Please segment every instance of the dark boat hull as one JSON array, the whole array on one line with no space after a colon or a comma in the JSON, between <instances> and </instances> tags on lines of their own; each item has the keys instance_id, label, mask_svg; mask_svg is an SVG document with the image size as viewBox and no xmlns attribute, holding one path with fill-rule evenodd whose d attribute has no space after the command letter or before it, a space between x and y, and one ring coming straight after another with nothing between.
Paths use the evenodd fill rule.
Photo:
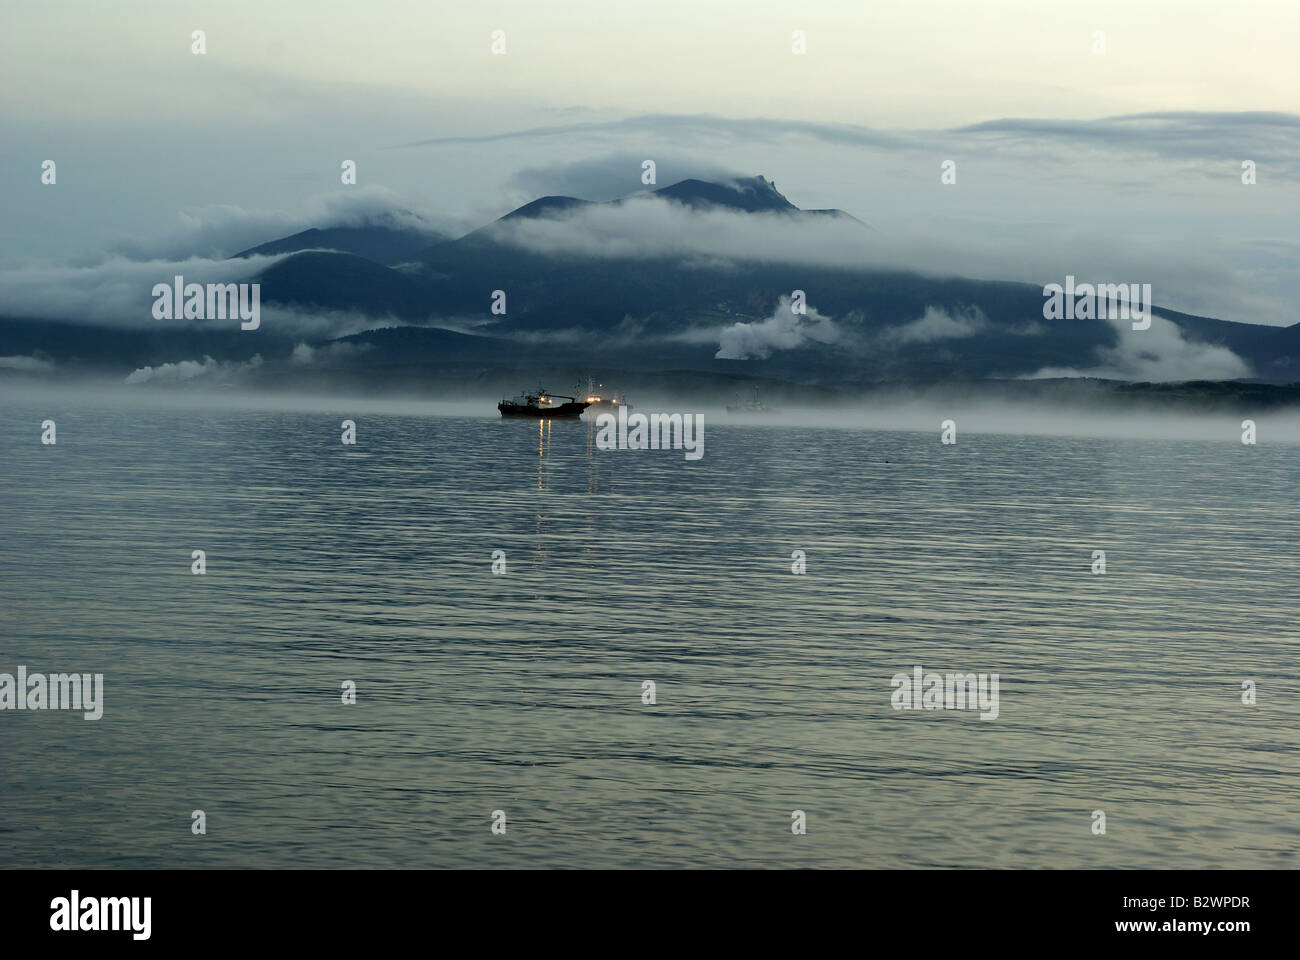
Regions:
<instances>
[{"instance_id":1,"label":"dark boat hull","mask_svg":"<svg viewBox=\"0 0 1300 960\"><path fill-rule=\"evenodd\" d=\"M503 417L514 417L540 419L562 418L567 419L578 419L589 404L578 402L571 402L562 404L558 406L543 407L505 403L498 403L498 409Z\"/></svg>"}]
</instances>

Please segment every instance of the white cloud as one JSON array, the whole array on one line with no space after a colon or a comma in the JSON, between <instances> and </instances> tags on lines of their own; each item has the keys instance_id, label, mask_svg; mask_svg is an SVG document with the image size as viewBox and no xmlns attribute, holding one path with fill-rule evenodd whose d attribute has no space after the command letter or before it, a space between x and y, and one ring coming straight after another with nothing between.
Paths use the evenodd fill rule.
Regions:
<instances>
[{"instance_id":1,"label":"white cloud","mask_svg":"<svg viewBox=\"0 0 1300 960\"><path fill-rule=\"evenodd\" d=\"M146 366L135 370L125 378L124 383L134 385L147 383L176 384L200 379L209 383L230 381L258 368L264 363L260 355L255 355L247 362L222 362L205 355L202 361L187 360L165 363L158 366Z\"/></svg>"},{"instance_id":2,"label":"white cloud","mask_svg":"<svg viewBox=\"0 0 1300 960\"><path fill-rule=\"evenodd\" d=\"M828 266L860 265L872 249L871 231L851 221L825 217L798 218L784 215L745 213L718 208L701 211L646 195L615 205L585 206L559 217L511 219L492 228L496 239L537 253L602 258L684 257L712 262L722 259L806 263Z\"/></svg>"},{"instance_id":3,"label":"white cloud","mask_svg":"<svg viewBox=\"0 0 1300 960\"><path fill-rule=\"evenodd\" d=\"M195 256L222 259L263 243L313 228L380 226L429 232L456 231L460 228L433 216L412 211L412 202L388 188L372 184L352 187L345 191L309 197L296 211L252 210L231 204L214 204L183 210L177 216L177 227L152 240L140 241L133 238L120 238L111 246L114 253L135 260L175 259Z\"/></svg>"},{"instance_id":4,"label":"white cloud","mask_svg":"<svg viewBox=\"0 0 1300 960\"><path fill-rule=\"evenodd\" d=\"M1153 315L1148 330L1133 330L1129 320L1111 320L1121 339L1116 347L1099 350L1096 365L1086 368L1044 368L1032 374L1031 378L1090 377L1149 382L1172 382L1192 380L1225 380L1251 376L1250 365L1227 348L1185 340L1178 326L1165 318Z\"/></svg>"},{"instance_id":5,"label":"white cloud","mask_svg":"<svg viewBox=\"0 0 1300 960\"><path fill-rule=\"evenodd\" d=\"M922 317L912 322L887 329L880 335L883 340L893 343L926 343L947 339L965 338L975 335L987 326L987 319L979 309L973 307L954 316L941 308L928 305Z\"/></svg>"},{"instance_id":6,"label":"white cloud","mask_svg":"<svg viewBox=\"0 0 1300 960\"><path fill-rule=\"evenodd\" d=\"M14 356L0 356L0 369L10 369L25 372L47 372L53 369L54 365L51 361L32 356L12 355Z\"/></svg>"},{"instance_id":7,"label":"white cloud","mask_svg":"<svg viewBox=\"0 0 1300 960\"><path fill-rule=\"evenodd\" d=\"M791 298L783 295L770 317L758 322L738 322L721 330L718 336L719 348L714 356L719 359L735 359L766 358L774 351L794 349L810 341L821 343L833 343L841 337L840 330L831 319L821 315L814 307L808 306L806 315L795 315L791 309Z\"/></svg>"},{"instance_id":8,"label":"white cloud","mask_svg":"<svg viewBox=\"0 0 1300 960\"><path fill-rule=\"evenodd\" d=\"M282 257L264 257L235 260L193 258L179 261L153 260L144 262L115 257L90 266L43 264L0 270L0 300L7 315L81 323L128 327L155 327L161 322L152 318L153 286L159 283L172 283L174 276L183 275L187 282L224 283L245 281L264 270Z\"/></svg>"},{"instance_id":9,"label":"white cloud","mask_svg":"<svg viewBox=\"0 0 1300 960\"><path fill-rule=\"evenodd\" d=\"M20 317L130 329L228 329L237 336L240 332L237 320L156 320L152 314L154 284L171 283L177 274L188 282L207 283L250 282L286 255L235 260L193 258L181 261L154 260L141 262L117 257L89 266L45 264L0 270L0 300L4 313ZM399 325L392 315L371 316L355 312L300 309L265 303L261 304L261 331L313 339L331 339L377 328Z\"/></svg>"}]
</instances>

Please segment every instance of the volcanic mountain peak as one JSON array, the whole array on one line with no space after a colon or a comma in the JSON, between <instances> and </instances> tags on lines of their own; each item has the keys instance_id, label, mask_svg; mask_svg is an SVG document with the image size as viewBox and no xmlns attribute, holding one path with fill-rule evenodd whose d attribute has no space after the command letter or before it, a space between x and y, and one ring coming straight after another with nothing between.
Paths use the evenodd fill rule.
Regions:
<instances>
[{"instance_id":1,"label":"volcanic mountain peak","mask_svg":"<svg viewBox=\"0 0 1300 960\"><path fill-rule=\"evenodd\" d=\"M690 178L650 192L649 196L677 203L698 212L720 209L746 213L776 213L788 215L813 214L830 214L861 222L838 210L803 211L777 190L773 181L758 175L753 177L740 177L716 182ZM565 217L572 212L588 207L605 206L617 207L643 199L648 195L643 192L610 201L590 201L569 196L551 195L540 197L500 217L498 223L511 220ZM483 231L476 231L470 236L476 236Z\"/></svg>"},{"instance_id":2,"label":"volcanic mountain peak","mask_svg":"<svg viewBox=\"0 0 1300 960\"><path fill-rule=\"evenodd\" d=\"M334 250L365 258L389 266L401 263L413 257L432 244L445 241L448 237L432 229L420 229L394 221L390 223L382 222L356 226L340 226L308 229L293 235L276 239L236 253L232 259L260 256L267 256L311 250Z\"/></svg>"},{"instance_id":3,"label":"volcanic mountain peak","mask_svg":"<svg viewBox=\"0 0 1300 960\"><path fill-rule=\"evenodd\" d=\"M533 219L553 216L565 213L571 210L590 205L592 201L561 195L550 195L541 197L519 207L499 218L500 221L515 219Z\"/></svg>"},{"instance_id":4,"label":"volcanic mountain peak","mask_svg":"<svg viewBox=\"0 0 1300 960\"><path fill-rule=\"evenodd\" d=\"M798 208L777 191L773 182L759 175L752 178L738 178L718 183L694 179L684 180L654 192L656 196L672 200L694 208L722 207L752 212L796 212Z\"/></svg>"}]
</instances>

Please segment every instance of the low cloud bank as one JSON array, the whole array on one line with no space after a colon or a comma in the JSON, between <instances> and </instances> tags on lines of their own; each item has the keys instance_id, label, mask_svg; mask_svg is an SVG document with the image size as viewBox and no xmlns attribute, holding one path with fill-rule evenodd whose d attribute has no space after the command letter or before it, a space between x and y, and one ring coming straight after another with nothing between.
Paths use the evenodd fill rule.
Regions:
<instances>
[{"instance_id":1,"label":"low cloud bank","mask_svg":"<svg viewBox=\"0 0 1300 960\"><path fill-rule=\"evenodd\" d=\"M677 259L709 269L722 269L734 262L783 263L826 269L903 271L933 276L1041 284L1071 275L1152 284L1156 300L1169 308L1233 320L1275 323L1294 314L1294 306L1260 290L1261 263L1234 266L1204 252L1185 250L1172 257L1168 244L1154 239L1122 238L1064 230L1052 245L1025 231L1002 231L993 242L969 242L952 231L913 221L900 228L874 231L851 219L804 214L748 213L723 208L695 209L657 197L639 196L617 205L589 205L549 217L515 218L490 227L496 240L537 254L594 259Z\"/></svg>"},{"instance_id":2,"label":"low cloud bank","mask_svg":"<svg viewBox=\"0 0 1300 960\"><path fill-rule=\"evenodd\" d=\"M311 197L296 211L250 210L233 204L215 204L184 210L178 214L175 228L154 239L144 241L120 237L111 247L112 254L131 260L160 260L199 257L222 259L263 243L312 228L383 226L429 232L456 231L457 227L435 216L413 211L411 201L387 188L373 184L350 187L344 191Z\"/></svg>"},{"instance_id":3,"label":"low cloud bank","mask_svg":"<svg viewBox=\"0 0 1300 960\"><path fill-rule=\"evenodd\" d=\"M159 324L152 316L154 284L169 283L179 274L188 282L209 283L236 283L250 280L283 257L259 257L235 261L194 257L183 260L134 261L118 256L94 265L78 266L43 264L0 270L0 300L6 315L74 323L124 327L155 327Z\"/></svg>"},{"instance_id":4,"label":"low cloud bank","mask_svg":"<svg viewBox=\"0 0 1300 960\"><path fill-rule=\"evenodd\" d=\"M25 356L15 355L13 356L0 356L0 369L6 369L24 372L35 372L39 373L48 372L54 369L54 365L51 361L34 356Z\"/></svg>"},{"instance_id":5,"label":"low cloud bank","mask_svg":"<svg viewBox=\"0 0 1300 960\"><path fill-rule=\"evenodd\" d=\"M831 319L820 314L815 307L808 306L805 314L795 314L791 308L792 302L790 296L782 296L774 311L769 317L757 322L738 322L721 330L716 359L735 359L766 358L776 351L793 349L812 342L824 344L834 343L841 338L841 331Z\"/></svg>"},{"instance_id":6,"label":"low cloud bank","mask_svg":"<svg viewBox=\"0 0 1300 960\"><path fill-rule=\"evenodd\" d=\"M1119 343L1116 347L1099 349L1095 366L1083 368L1046 367L1032 374L1031 378L1086 377L1153 382L1173 382L1193 380L1227 380L1250 377L1253 371L1248 363L1225 347L1185 340L1178 326L1165 318L1153 315L1150 329L1135 331L1128 320L1109 320L1119 333Z\"/></svg>"},{"instance_id":7,"label":"low cloud bank","mask_svg":"<svg viewBox=\"0 0 1300 960\"><path fill-rule=\"evenodd\" d=\"M212 384L237 380L261 367L263 363L261 355L254 355L250 360L242 362L219 362L208 356L204 356L201 361L188 360L138 368L125 378L124 383L131 385L147 384L176 384L199 380Z\"/></svg>"},{"instance_id":8,"label":"low cloud bank","mask_svg":"<svg viewBox=\"0 0 1300 960\"><path fill-rule=\"evenodd\" d=\"M928 343L942 340L966 338L976 335L988 326L988 322L982 311L974 307L954 315L938 307L931 306L926 308L922 317L914 321L888 329L880 336L883 342L893 344Z\"/></svg>"}]
</instances>

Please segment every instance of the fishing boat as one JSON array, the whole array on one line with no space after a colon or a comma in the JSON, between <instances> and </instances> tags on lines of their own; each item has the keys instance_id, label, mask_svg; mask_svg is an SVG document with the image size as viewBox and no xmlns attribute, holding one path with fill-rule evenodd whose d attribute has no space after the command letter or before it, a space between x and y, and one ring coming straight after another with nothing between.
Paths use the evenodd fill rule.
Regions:
<instances>
[{"instance_id":1,"label":"fishing boat","mask_svg":"<svg viewBox=\"0 0 1300 960\"><path fill-rule=\"evenodd\" d=\"M536 392L522 394L514 398L502 400L498 405L498 409L503 417L556 418L578 419L589 404L574 397L554 394L540 387ZM563 403L557 401L569 401Z\"/></svg>"},{"instance_id":2,"label":"fishing boat","mask_svg":"<svg viewBox=\"0 0 1300 960\"><path fill-rule=\"evenodd\" d=\"M589 378L586 400L588 405L587 412L598 413L611 413L616 414L621 409L631 411L632 405L616 394L607 397L603 395L603 384L595 385Z\"/></svg>"},{"instance_id":3,"label":"fishing boat","mask_svg":"<svg viewBox=\"0 0 1300 960\"><path fill-rule=\"evenodd\" d=\"M766 414L772 412L770 408L764 406L759 400L757 387L755 387L752 401L742 401L736 394L736 403L726 405L727 414Z\"/></svg>"}]
</instances>

